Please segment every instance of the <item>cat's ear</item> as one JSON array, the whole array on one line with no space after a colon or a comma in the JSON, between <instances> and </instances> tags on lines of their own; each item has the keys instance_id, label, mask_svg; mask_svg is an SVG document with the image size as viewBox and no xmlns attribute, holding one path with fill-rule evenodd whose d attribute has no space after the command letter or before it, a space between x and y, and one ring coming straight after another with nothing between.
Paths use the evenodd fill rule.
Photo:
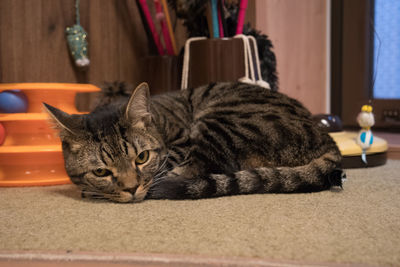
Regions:
<instances>
[{"instance_id":1,"label":"cat's ear","mask_svg":"<svg viewBox=\"0 0 400 267\"><path fill-rule=\"evenodd\" d=\"M125 114L127 119L132 125L136 125L139 123L142 125L146 125L151 122L150 103L150 97L149 88L147 83L142 83L136 87L129 100L127 105Z\"/></svg>"},{"instance_id":2,"label":"cat's ear","mask_svg":"<svg viewBox=\"0 0 400 267\"><path fill-rule=\"evenodd\" d=\"M45 103L43 103L45 110L50 116L51 120L56 127L60 132L64 130L71 134L77 134L78 130L79 128L80 130L81 122L81 117L76 115L71 115L65 112Z\"/></svg>"}]
</instances>

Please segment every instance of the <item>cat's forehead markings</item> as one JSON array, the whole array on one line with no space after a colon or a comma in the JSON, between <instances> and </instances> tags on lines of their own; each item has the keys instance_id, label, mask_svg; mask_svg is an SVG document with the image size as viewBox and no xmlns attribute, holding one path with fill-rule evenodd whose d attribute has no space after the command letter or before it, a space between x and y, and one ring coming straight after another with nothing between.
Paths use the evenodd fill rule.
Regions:
<instances>
[{"instance_id":1,"label":"cat's forehead markings","mask_svg":"<svg viewBox=\"0 0 400 267\"><path fill-rule=\"evenodd\" d=\"M94 166L98 164L98 159L96 158L92 158L92 160L91 158L89 162L90 164L90 165Z\"/></svg>"},{"instance_id":2,"label":"cat's forehead markings","mask_svg":"<svg viewBox=\"0 0 400 267\"><path fill-rule=\"evenodd\" d=\"M147 145L148 142L147 142L144 140L139 139L137 142L139 146L143 148L143 147Z\"/></svg>"},{"instance_id":3,"label":"cat's forehead markings","mask_svg":"<svg viewBox=\"0 0 400 267\"><path fill-rule=\"evenodd\" d=\"M151 150L155 147L154 146L151 140L151 139L142 140L138 139L140 140L136 140L132 146L134 148L135 152L136 155L140 153L145 150Z\"/></svg>"},{"instance_id":4,"label":"cat's forehead markings","mask_svg":"<svg viewBox=\"0 0 400 267\"><path fill-rule=\"evenodd\" d=\"M121 139L119 143L120 143L120 147L123 152L127 155L129 154L129 149L128 144L125 140Z\"/></svg>"},{"instance_id":5,"label":"cat's forehead markings","mask_svg":"<svg viewBox=\"0 0 400 267\"><path fill-rule=\"evenodd\" d=\"M124 143L126 146L127 150L126 155L128 156L137 155L137 151L138 153L136 146L131 144L128 142L124 142Z\"/></svg>"}]
</instances>

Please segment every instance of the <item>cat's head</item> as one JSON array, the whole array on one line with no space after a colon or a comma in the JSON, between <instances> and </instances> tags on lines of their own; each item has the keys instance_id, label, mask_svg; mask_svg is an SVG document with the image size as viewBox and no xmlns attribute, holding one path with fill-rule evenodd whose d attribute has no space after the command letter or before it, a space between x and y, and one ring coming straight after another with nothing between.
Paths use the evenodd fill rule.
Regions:
<instances>
[{"instance_id":1,"label":"cat's head","mask_svg":"<svg viewBox=\"0 0 400 267\"><path fill-rule=\"evenodd\" d=\"M83 196L97 198L104 198L118 202L137 202L143 200L153 180L154 175L159 171L165 157L165 146L154 124L150 109L148 85L142 82L133 92L128 102L120 107L105 106L85 115L71 115L44 103L46 109L59 132L61 138L66 171L72 182L81 187Z\"/></svg>"}]
</instances>

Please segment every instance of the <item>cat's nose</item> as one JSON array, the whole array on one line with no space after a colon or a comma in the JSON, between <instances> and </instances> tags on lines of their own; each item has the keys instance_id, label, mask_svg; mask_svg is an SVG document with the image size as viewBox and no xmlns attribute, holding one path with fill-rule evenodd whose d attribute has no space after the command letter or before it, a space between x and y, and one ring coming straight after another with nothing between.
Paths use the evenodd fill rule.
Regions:
<instances>
[{"instance_id":1,"label":"cat's nose","mask_svg":"<svg viewBox=\"0 0 400 267\"><path fill-rule=\"evenodd\" d=\"M126 181L126 180L124 181L119 181L116 183L119 188L120 189L124 191L130 192L131 191L136 191L137 187L140 185L136 182Z\"/></svg>"},{"instance_id":2,"label":"cat's nose","mask_svg":"<svg viewBox=\"0 0 400 267\"><path fill-rule=\"evenodd\" d=\"M130 193L133 195L134 195L137 190L137 189L139 185L135 185L137 186L130 188L126 188L122 190Z\"/></svg>"}]
</instances>

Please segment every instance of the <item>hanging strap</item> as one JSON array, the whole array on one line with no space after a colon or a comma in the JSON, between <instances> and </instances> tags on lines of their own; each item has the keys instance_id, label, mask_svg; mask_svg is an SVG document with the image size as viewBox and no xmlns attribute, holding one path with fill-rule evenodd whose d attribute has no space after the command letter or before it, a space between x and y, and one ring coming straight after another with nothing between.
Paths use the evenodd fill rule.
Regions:
<instances>
[{"instance_id":1,"label":"hanging strap","mask_svg":"<svg viewBox=\"0 0 400 267\"><path fill-rule=\"evenodd\" d=\"M258 54L258 48L256 40L253 36L248 36L240 34L233 37L242 39L244 46L244 56L245 72L245 76L238 79L240 82L258 85L267 89L271 89L269 83L263 80L261 74L259 59ZM183 64L182 73L181 86L181 90L187 89L188 84L189 69L190 55L190 46L193 41L204 40L208 38L204 37L194 37L188 39L185 44ZM257 81L255 77L259 77ZM253 54L251 47L253 47ZM254 73L257 72L257 75Z\"/></svg>"},{"instance_id":2,"label":"hanging strap","mask_svg":"<svg viewBox=\"0 0 400 267\"><path fill-rule=\"evenodd\" d=\"M245 83L253 84L255 83L254 74L253 59L252 61L251 50L249 44L248 37L247 39L245 35L242 34L238 34L240 35L235 35L234 38L238 38L242 39L244 47L244 56L245 72L245 76L241 78L239 78L239 81Z\"/></svg>"},{"instance_id":3,"label":"hanging strap","mask_svg":"<svg viewBox=\"0 0 400 267\"><path fill-rule=\"evenodd\" d=\"M189 66L190 56L190 46L191 42L195 41L202 40L206 39L206 37L192 37L187 40L185 44L184 55L182 71L181 86L181 90L183 90L187 88L188 84Z\"/></svg>"},{"instance_id":4,"label":"hanging strap","mask_svg":"<svg viewBox=\"0 0 400 267\"><path fill-rule=\"evenodd\" d=\"M269 83L263 80L261 74L259 59L258 54L258 48L256 40L253 36L249 36L241 34L233 36L235 38L239 38L243 40L244 46L245 73L245 76L239 79L239 81L246 83L252 84L256 84L267 89L271 89ZM251 45L253 47L254 55L251 49ZM256 66L256 69L253 68ZM257 75L254 74L257 72ZM255 79L258 77L258 80ZM250 70L250 75L249 73Z\"/></svg>"},{"instance_id":5,"label":"hanging strap","mask_svg":"<svg viewBox=\"0 0 400 267\"><path fill-rule=\"evenodd\" d=\"M256 69L258 76L259 79L256 82L256 84L262 87L269 89L271 89L270 84L262 79L260 63L258 53L258 48L256 40L254 36L248 35L247 37L249 40L251 44L252 42L253 48L255 61Z\"/></svg>"}]
</instances>

